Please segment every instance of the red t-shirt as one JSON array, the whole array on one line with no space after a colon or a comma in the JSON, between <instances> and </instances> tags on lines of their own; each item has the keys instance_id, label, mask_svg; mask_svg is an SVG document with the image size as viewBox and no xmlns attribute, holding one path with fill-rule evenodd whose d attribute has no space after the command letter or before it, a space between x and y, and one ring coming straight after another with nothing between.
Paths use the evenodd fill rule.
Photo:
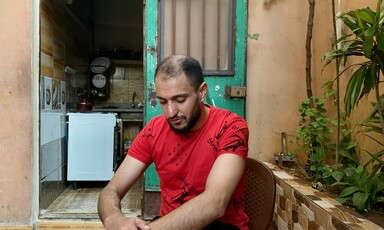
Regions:
<instances>
[{"instance_id":1,"label":"red t-shirt","mask_svg":"<svg viewBox=\"0 0 384 230\"><path fill-rule=\"evenodd\" d=\"M198 130L181 135L173 132L164 115L157 116L152 119L137 136L129 150L129 155L149 166L153 162L160 179L160 185L162 200L160 215L165 215L204 191L207 177L217 157L222 154L227 153L235 154L245 159L247 158L248 150L248 129L245 120L230 111L206 105L210 110L208 118L205 124ZM248 230L248 217L245 213L244 208L245 172L231 199L224 216L217 220L217 221L234 225L238 227L242 230Z\"/></svg>"}]
</instances>

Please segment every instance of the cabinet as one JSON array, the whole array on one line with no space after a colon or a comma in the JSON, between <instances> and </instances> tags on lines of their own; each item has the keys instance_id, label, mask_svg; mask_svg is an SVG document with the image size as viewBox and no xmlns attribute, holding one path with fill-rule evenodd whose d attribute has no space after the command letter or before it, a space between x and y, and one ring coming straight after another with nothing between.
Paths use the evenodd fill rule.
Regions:
<instances>
[{"instance_id":1,"label":"cabinet","mask_svg":"<svg viewBox=\"0 0 384 230\"><path fill-rule=\"evenodd\" d=\"M68 181L76 182L77 181L107 181L111 179L114 173L115 161L114 141L116 121L116 114L112 113L68 113L69 124L68 139L68 154L67 177Z\"/></svg>"},{"instance_id":2,"label":"cabinet","mask_svg":"<svg viewBox=\"0 0 384 230\"><path fill-rule=\"evenodd\" d=\"M135 138L139 133L143 127L143 113L139 113L133 112L135 113L120 113L120 117L121 121L120 125L121 130L120 139L120 157L121 161L123 160L126 155L129 148Z\"/></svg>"}]
</instances>

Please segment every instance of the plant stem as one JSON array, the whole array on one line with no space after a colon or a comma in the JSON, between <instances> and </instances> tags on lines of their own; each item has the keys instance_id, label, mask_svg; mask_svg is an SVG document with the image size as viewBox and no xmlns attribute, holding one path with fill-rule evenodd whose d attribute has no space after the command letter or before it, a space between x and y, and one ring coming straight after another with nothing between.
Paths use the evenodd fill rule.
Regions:
<instances>
[{"instance_id":1,"label":"plant stem","mask_svg":"<svg viewBox=\"0 0 384 230\"><path fill-rule=\"evenodd\" d=\"M312 34L313 28L313 23L315 8L315 0L308 0L309 4L309 13L307 25L306 45L306 85L307 97L310 98L314 95L313 94L311 84L311 56L312 58L311 49Z\"/></svg>"},{"instance_id":2,"label":"plant stem","mask_svg":"<svg viewBox=\"0 0 384 230\"><path fill-rule=\"evenodd\" d=\"M339 166L339 152L340 132L340 119L341 121L340 114L340 92L339 94L340 88L340 84L339 77L340 73L339 68L340 64L340 60L337 56L336 61L336 96L337 116L337 123L336 142L335 163L336 167L336 171L338 170ZM333 20L334 44L334 48L337 49L337 38L336 19L335 0L332 0L332 12Z\"/></svg>"}]
</instances>

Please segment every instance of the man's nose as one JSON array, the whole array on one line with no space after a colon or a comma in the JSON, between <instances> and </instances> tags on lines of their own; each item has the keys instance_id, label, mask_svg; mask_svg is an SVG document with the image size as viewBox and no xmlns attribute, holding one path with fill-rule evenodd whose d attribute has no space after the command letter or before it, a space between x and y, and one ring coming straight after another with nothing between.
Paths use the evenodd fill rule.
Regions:
<instances>
[{"instance_id":1,"label":"man's nose","mask_svg":"<svg viewBox=\"0 0 384 230\"><path fill-rule=\"evenodd\" d=\"M177 115L177 107L175 103L173 102L169 102L167 106L167 113L169 118L171 118Z\"/></svg>"}]
</instances>

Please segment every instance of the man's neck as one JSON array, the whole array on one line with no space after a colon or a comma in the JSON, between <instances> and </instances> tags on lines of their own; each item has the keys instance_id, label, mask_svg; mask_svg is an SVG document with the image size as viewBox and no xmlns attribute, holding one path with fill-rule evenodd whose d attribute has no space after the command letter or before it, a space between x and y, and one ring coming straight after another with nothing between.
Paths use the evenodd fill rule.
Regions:
<instances>
[{"instance_id":1,"label":"man's neck","mask_svg":"<svg viewBox=\"0 0 384 230\"><path fill-rule=\"evenodd\" d=\"M202 126L203 127L207 120L209 116L210 108L203 103L200 104L200 109L201 113L199 119L196 124L192 130L193 131L199 130Z\"/></svg>"}]
</instances>

